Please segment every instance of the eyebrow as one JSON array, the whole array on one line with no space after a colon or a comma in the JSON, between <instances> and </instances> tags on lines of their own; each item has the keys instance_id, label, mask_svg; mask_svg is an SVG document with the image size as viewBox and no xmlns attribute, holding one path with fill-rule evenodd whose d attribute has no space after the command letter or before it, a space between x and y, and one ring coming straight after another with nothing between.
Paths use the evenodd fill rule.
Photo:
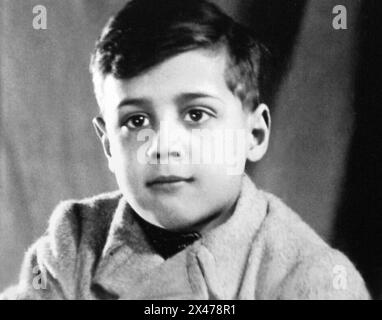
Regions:
<instances>
[{"instance_id":1,"label":"eyebrow","mask_svg":"<svg viewBox=\"0 0 382 320\"><path fill-rule=\"evenodd\" d=\"M119 109L128 105L142 106L151 104L151 100L147 98L125 98L118 104L117 109Z\"/></svg>"},{"instance_id":2,"label":"eyebrow","mask_svg":"<svg viewBox=\"0 0 382 320\"><path fill-rule=\"evenodd\" d=\"M210 98L222 101L221 99L213 95L207 93L201 92L191 92L189 93L183 93L179 95L176 97L176 101L180 103L184 103L184 102L200 98Z\"/></svg>"},{"instance_id":3,"label":"eyebrow","mask_svg":"<svg viewBox=\"0 0 382 320\"><path fill-rule=\"evenodd\" d=\"M181 93L176 96L174 100L179 104L181 104L191 100L203 98L210 98L218 100L222 102L220 98L210 94L202 92L184 92L186 93ZM138 98L132 98L126 97L128 98L125 98L118 104L117 109L119 109L128 105L143 106L151 106L153 101L149 98L144 97Z\"/></svg>"}]
</instances>

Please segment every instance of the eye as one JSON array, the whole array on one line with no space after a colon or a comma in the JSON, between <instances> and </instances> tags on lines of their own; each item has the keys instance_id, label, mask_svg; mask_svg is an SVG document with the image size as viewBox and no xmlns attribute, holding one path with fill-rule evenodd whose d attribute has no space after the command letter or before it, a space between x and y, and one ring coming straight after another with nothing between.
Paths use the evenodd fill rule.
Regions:
<instances>
[{"instance_id":1,"label":"eye","mask_svg":"<svg viewBox=\"0 0 382 320\"><path fill-rule=\"evenodd\" d=\"M149 120L147 116L142 114L137 114L139 115L134 115L128 118L126 122L127 127L131 128L132 129L136 129L148 126L149 124Z\"/></svg>"},{"instance_id":2,"label":"eye","mask_svg":"<svg viewBox=\"0 0 382 320\"><path fill-rule=\"evenodd\" d=\"M211 117L211 115L207 112L205 110L199 109L193 109L189 111L188 111L185 117L185 121L196 123L202 123L210 119Z\"/></svg>"}]
</instances>

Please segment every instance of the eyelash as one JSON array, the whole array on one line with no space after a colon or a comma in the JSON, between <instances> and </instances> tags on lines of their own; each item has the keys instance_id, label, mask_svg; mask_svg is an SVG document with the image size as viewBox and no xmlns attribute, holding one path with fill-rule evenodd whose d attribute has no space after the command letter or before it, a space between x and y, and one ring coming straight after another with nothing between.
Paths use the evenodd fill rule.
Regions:
<instances>
[{"instance_id":1,"label":"eyelash","mask_svg":"<svg viewBox=\"0 0 382 320\"><path fill-rule=\"evenodd\" d=\"M204 122L209 120L212 116L213 117L215 116L210 112L209 112L202 108L197 108L195 107L187 111L186 116L185 118L193 112L200 112L202 114L202 118L204 115L208 116L208 118L201 122L197 121L189 120L185 120L185 121L198 124L204 123Z\"/></svg>"},{"instance_id":2,"label":"eyelash","mask_svg":"<svg viewBox=\"0 0 382 320\"><path fill-rule=\"evenodd\" d=\"M209 120L211 117L215 117L212 113L202 108L198 107L193 107L193 108L189 110L186 112L186 116L184 117L186 122L194 124L199 124L204 123L204 122ZM146 114L135 114L131 116L123 123L127 126L127 127L133 130L137 130L137 129L145 127L149 125L149 122L145 125L139 126L138 127L132 124L131 124L133 120L137 119L137 117L144 117L143 121L146 122L150 120ZM186 121L187 116L191 114L193 112L200 112L203 120L203 116L208 116L208 118L203 121L193 121L190 116L189 118L191 119L187 120Z\"/></svg>"},{"instance_id":3,"label":"eyelash","mask_svg":"<svg viewBox=\"0 0 382 320\"><path fill-rule=\"evenodd\" d=\"M143 121L148 121L148 119L147 115L143 114L135 114L131 116L126 120L125 125L129 128L134 130L140 128L144 127L143 126L139 127L137 127L133 125L129 125L133 120L139 117L143 117L144 118ZM148 125L147 123L146 126Z\"/></svg>"}]
</instances>

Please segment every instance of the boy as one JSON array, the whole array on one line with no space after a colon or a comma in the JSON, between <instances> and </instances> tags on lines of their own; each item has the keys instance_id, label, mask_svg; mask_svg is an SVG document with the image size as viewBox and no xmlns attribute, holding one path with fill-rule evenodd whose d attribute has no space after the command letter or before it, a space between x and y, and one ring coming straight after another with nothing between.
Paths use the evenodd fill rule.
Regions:
<instances>
[{"instance_id":1,"label":"boy","mask_svg":"<svg viewBox=\"0 0 382 320\"><path fill-rule=\"evenodd\" d=\"M259 161L266 152L270 130L270 116L268 108L262 101L262 46L244 29L213 5L202 0L132 0L109 22L96 45L91 64L95 93L101 112L93 121L111 171L115 174L120 191L78 201L67 201L60 204L52 215L47 232L27 251L18 285L4 292L3 298L18 299L365 299L369 297L361 277L345 256L329 247L294 213L275 197L258 189L245 173L246 161Z\"/></svg>"}]
</instances>

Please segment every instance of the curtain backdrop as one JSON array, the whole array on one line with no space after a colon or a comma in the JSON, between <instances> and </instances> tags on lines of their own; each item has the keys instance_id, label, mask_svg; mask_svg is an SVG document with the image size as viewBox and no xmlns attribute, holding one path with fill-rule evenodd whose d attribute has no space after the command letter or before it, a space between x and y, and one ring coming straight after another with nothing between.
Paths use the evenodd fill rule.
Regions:
<instances>
[{"instance_id":1,"label":"curtain backdrop","mask_svg":"<svg viewBox=\"0 0 382 320\"><path fill-rule=\"evenodd\" d=\"M100 31L110 15L123 6L124 0L55 0L2 0L0 4L1 12L0 39L0 132L1 136L0 263L0 290L16 280L24 252L46 229L48 219L54 207L60 200L85 197L117 188L114 178L108 171L105 157L91 125L91 119L98 112L88 71L89 54ZM256 31L272 50L275 67L272 94L269 100L272 110L272 132L269 152L261 163L249 169L258 186L274 193L284 200L327 241L331 239L343 185L349 146L353 132L354 115L353 106L353 90L356 44L357 16L361 1L342 0L348 11L348 30L334 30L332 26L334 0L307 1L263 0L216 0L226 11ZM34 30L32 26L33 15L32 8L36 5L44 5L47 9L47 30Z\"/></svg>"}]
</instances>

